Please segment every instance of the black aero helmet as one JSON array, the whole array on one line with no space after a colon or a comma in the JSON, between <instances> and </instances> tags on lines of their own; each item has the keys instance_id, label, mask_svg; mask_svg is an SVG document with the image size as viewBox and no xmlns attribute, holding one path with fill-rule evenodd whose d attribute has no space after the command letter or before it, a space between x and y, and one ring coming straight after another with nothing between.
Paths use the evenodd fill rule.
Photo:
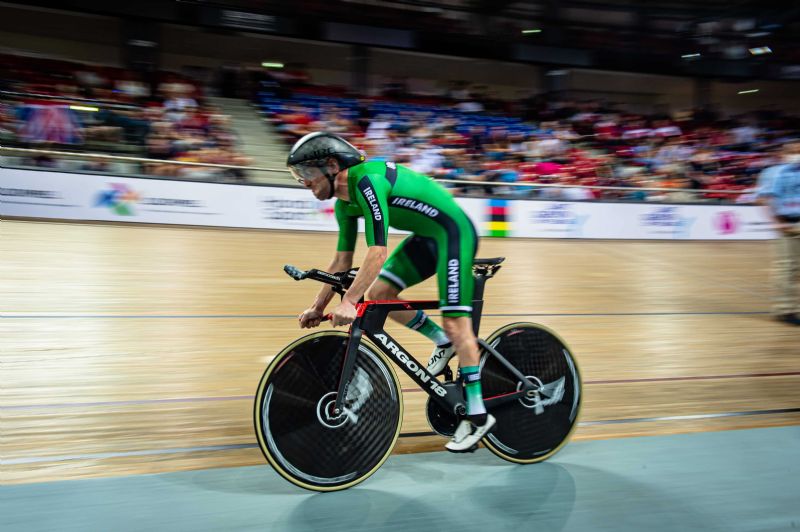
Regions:
<instances>
[{"instance_id":1,"label":"black aero helmet","mask_svg":"<svg viewBox=\"0 0 800 532\"><path fill-rule=\"evenodd\" d=\"M363 162L365 158L361 151L338 135L326 132L314 132L306 135L297 141L292 148L287 159L287 167L299 164L306 164L332 157L336 158L339 163L340 169L345 169Z\"/></svg>"},{"instance_id":2,"label":"black aero helmet","mask_svg":"<svg viewBox=\"0 0 800 532\"><path fill-rule=\"evenodd\" d=\"M303 183L312 180L320 175L325 175L331 184L330 198L333 196L333 183L335 176L323 170L329 157L336 159L341 170L357 165L365 160L365 155L358 149L338 135L326 132L314 132L306 135L297 141L291 149L287 160L287 164L294 178Z\"/></svg>"}]
</instances>

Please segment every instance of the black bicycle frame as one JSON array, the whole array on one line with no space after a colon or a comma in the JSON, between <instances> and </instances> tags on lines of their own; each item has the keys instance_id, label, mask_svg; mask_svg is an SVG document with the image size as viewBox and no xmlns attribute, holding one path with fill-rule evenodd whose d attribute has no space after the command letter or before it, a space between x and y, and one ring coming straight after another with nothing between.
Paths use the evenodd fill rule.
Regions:
<instances>
[{"instance_id":1,"label":"black bicycle frame","mask_svg":"<svg viewBox=\"0 0 800 532\"><path fill-rule=\"evenodd\" d=\"M464 398L460 388L445 385L428 372L426 366L407 353L383 328L389 313L393 311L412 310L425 310L439 308L439 301L373 301L360 304L357 319L352 323L334 408L335 415L341 412L357 356L357 350L364 332L388 358L394 362L435 401L447 411L459 416L465 413ZM499 353L482 339L478 339L479 345L502 364L522 385L520 390L497 396L484 398L484 404L489 408L526 397L531 398L535 397L537 388ZM473 301L473 327L477 336L482 308L482 296L485 277L479 285L476 275L476 295L481 298Z\"/></svg>"}]
</instances>

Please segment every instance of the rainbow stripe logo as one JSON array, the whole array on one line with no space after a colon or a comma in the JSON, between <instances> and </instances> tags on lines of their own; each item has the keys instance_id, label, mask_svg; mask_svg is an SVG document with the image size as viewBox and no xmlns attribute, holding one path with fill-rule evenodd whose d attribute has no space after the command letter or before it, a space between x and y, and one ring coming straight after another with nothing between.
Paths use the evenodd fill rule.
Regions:
<instances>
[{"instance_id":1,"label":"rainbow stripe logo","mask_svg":"<svg viewBox=\"0 0 800 532\"><path fill-rule=\"evenodd\" d=\"M141 198L140 194L124 184L112 183L109 190L101 191L98 195L95 203L95 207L106 207L110 209L115 213L122 216L130 216L135 215L133 207Z\"/></svg>"},{"instance_id":2,"label":"rainbow stripe logo","mask_svg":"<svg viewBox=\"0 0 800 532\"><path fill-rule=\"evenodd\" d=\"M494 199L488 200L486 223L487 236L498 237L503 237L510 236L511 230L511 223L508 219L510 212L509 200Z\"/></svg>"}]
</instances>

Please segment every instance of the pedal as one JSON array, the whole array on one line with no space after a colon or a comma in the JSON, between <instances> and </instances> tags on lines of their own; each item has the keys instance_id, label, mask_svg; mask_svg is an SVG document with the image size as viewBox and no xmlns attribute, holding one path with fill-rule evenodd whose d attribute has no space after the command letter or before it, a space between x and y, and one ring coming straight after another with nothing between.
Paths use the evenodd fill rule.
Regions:
<instances>
[{"instance_id":1,"label":"pedal","mask_svg":"<svg viewBox=\"0 0 800 532\"><path fill-rule=\"evenodd\" d=\"M451 369L448 364L445 368L441 374L441 375L444 379L445 382L449 382L453 381L453 373Z\"/></svg>"}]
</instances>

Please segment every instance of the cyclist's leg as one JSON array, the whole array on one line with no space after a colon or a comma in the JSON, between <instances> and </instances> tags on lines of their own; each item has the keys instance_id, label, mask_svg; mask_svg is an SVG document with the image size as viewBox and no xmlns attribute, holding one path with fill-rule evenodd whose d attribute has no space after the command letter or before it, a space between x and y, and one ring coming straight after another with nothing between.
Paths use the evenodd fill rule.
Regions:
<instances>
[{"instance_id":1,"label":"cyclist's leg","mask_svg":"<svg viewBox=\"0 0 800 532\"><path fill-rule=\"evenodd\" d=\"M443 315L443 325L446 333L453 343L457 351L460 367L467 367L479 365L480 355L477 341L472 328L472 320L470 316L463 316L455 317Z\"/></svg>"},{"instance_id":2,"label":"cyclist's leg","mask_svg":"<svg viewBox=\"0 0 800 532\"><path fill-rule=\"evenodd\" d=\"M366 293L367 300L378 300L397 299L400 292L405 289L421 282L431 276L436 272L435 244L432 240L412 234L399 244L387 259L377 279ZM416 316L417 311L412 310L408 311L397 311L389 313L389 318L404 325L408 324Z\"/></svg>"},{"instance_id":3,"label":"cyclist's leg","mask_svg":"<svg viewBox=\"0 0 800 532\"><path fill-rule=\"evenodd\" d=\"M471 223L465 215L463 220L454 222L455 228L442 235L437 241L440 251L437 263L437 269L440 298L440 303L445 331L453 342L462 368L479 365L479 351L476 338L472 328L472 301L474 289L474 281L472 270L474 258L477 248L477 236Z\"/></svg>"},{"instance_id":4,"label":"cyclist's leg","mask_svg":"<svg viewBox=\"0 0 800 532\"><path fill-rule=\"evenodd\" d=\"M446 232L438 242L440 251L437 269L444 328L455 347L458 356L467 402L467 415L469 421L465 420L459 425L453 438L446 446L449 451L460 452L472 450L480 439L488 433L494 425L495 421L494 417L487 415L482 396L480 381L480 355L476 337L472 328L472 302L474 290L474 280L472 272L473 261L477 250L477 235L469 219L465 216L452 222L455 227Z\"/></svg>"},{"instance_id":5,"label":"cyclist's leg","mask_svg":"<svg viewBox=\"0 0 800 532\"><path fill-rule=\"evenodd\" d=\"M433 275L436 271L436 243L433 239L411 235L398 246L387 260L378 278L368 292L367 297L372 300L398 299L399 293L405 288L416 284ZM391 319L423 335L435 344L428 366L435 374L441 373L454 353L451 342L441 327L422 310L398 311L388 314Z\"/></svg>"},{"instance_id":6,"label":"cyclist's leg","mask_svg":"<svg viewBox=\"0 0 800 532\"><path fill-rule=\"evenodd\" d=\"M477 251L478 237L473 225L467 216L452 220L452 227L448 227L437 240L439 249L437 267L440 303L445 330L455 345L462 367L475 366L479 364L479 352L477 342L472 327L472 302L474 290L474 280L472 270L474 258Z\"/></svg>"}]
</instances>

